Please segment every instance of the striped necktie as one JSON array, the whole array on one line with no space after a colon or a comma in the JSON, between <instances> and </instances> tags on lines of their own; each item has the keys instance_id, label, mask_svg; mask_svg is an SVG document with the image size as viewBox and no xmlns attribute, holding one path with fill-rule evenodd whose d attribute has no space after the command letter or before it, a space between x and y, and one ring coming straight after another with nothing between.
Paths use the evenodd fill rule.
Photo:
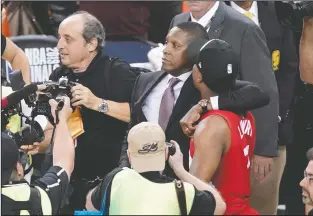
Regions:
<instances>
[{"instance_id":1,"label":"striped necktie","mask_svg":"<svg viewBox=\"0 0 313 216\"><path fill-rule=\"evenodd\" d=\"M170 82L168 87L165 91L162 98L159 111L159 124L162 128L165 131L174 107L175 98L174 91L174 86L182 80L175 78L174 77L170 79Z\"/></svg>"}]
</instances>

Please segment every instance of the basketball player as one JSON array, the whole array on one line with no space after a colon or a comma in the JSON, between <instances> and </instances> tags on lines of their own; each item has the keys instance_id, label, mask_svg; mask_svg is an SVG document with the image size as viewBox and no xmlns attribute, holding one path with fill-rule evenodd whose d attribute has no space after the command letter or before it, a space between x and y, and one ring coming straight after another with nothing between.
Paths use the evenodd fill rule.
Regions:
<instances>
[{"instance_id":1,"label":"basketball player","mask_svg":"<svg viewBox=\"0 0 313 216\"><path fill-rule=\"evenodd\" d=\"M214 110L204 114L196 129L193 139L190 144L190 154L193 158L191 164L190 173L202 180L206 182L212 182L220 192L225 201L227 207L225 214L239 215L243 214L256 215L259 213L249 206L249 198L251 193L250 184L250 162L254 151L255 133L254 118L250 112L244 113L237 113L226 111ZM239 61L235 53L229 44L221 40L214 39L209 41L194 41L188 48L188 53L198 53L196 63L193 68L193 76L194 84L201 93L202 99L199 103L203 108L205 112L209 98L225 91L229 91L234 85L236 77L239 72Z\"/></svg>"}]
</instances>

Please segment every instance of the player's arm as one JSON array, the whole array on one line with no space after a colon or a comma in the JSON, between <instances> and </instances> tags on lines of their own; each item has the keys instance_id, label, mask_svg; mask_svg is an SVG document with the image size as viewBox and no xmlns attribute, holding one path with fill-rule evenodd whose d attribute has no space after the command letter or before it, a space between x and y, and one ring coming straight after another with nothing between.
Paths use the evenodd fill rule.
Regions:
<instances>
[{"instance_id":1,"label":"player's arm","mask_svg":"<svg viewBox=\"0 0 313 216\"><path fill-rule=\"evenodd\" d=\"M29 62L27 57L21 48L20 48L10 40L11 39L6 38L6 46L4 51L2 57L3 58L8 61L11 65L13 70L17 70L17 69L21 70L24 82L27 84L29 84L31 83L30 76L30 67Z\"/></svg>"},{"instance_id":2,"label":"player's arm","mask_svg":"<svg viewBox=\"0 0 313 216\"><path fill-rule=\"evenodd\" d=\"M217 115L212 115L200 122L196 129L194 136L195 153L192 162L190 169L190 173L200 179L206 182L210 182L220 163L221 158L225 151L227 150L228 142L230 139L230 130L226 121L221 117Z\"/></svg>"}]
</instances>

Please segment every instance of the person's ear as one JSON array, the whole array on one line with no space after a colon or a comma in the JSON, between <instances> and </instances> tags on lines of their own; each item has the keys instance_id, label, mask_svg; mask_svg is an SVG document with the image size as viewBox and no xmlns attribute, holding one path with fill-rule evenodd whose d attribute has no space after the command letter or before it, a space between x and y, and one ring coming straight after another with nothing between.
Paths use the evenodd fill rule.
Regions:
<instances>
[{"instance_id":1,"label":"person's ear","mask_svg":"<svg viewBox=\"0 0 313 216\"><path fill-rule=\"evenodd\" d=\"M193 78L196 83L201 83L203 80L202 74L199 70L196 64L193 66L192 73L193 71Z\"/></svg>"},{"instance_id":2,"label":"person's ear","mask_svg":"<svg viewBox=\"0 0 313 216\"><path fill-rule=\"evenodd\" d=\"M91 39L88 43L88 51L91 52L95 51L96 50L98 45L98 42L97 37L96 39L95 37Z\"/></svg>"},{"instance_id":3,"label":"person's ear","mask_svg":"<svg viewBox=\"0 0 313 216\"><path fill-rule=\"evenodd\" d=\"M203 77L201 73L199 72L197 76L197 81L198 83L202 83L203 81Z\"/></svg>"}]
</instances>

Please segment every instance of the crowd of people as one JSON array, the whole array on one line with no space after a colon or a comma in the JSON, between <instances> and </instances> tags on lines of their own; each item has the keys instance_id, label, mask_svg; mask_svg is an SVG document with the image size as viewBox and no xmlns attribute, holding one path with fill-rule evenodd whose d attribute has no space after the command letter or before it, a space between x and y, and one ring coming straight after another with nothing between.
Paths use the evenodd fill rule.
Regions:
<instances>
[{"instance_id":1,"label":"crowd of people","mask_svg":"<svg viewBox=\"0 0 313 216\"><path fill-rule=\"evenodd\" d=\"M69 95L49 99L53 121L49 121L45 116L36 116L46 136L41 142L28 145L17 146L13 138L3 131L1 135L2 185L3 214L56 214L84 215L93 212L115 215L124 214L170 214L243 215L276 214L279 201L286 203L288 214L313 214L313 189L310 184L313 173L311 141L312 133L312 124L303 125L295 109L312 105L313 63L313 16L303 18L303 27L298 58L294 32L282 26L276 14L274 2L242 1L238 2L216 1L186 1L188 12L176 13L168 18L164 44L151 50L149 58L153 65L159 65L158 70L144 73L137 70L121 59L108 56L103 49L106 39L129 40L129 36L149 39L153 35L157 38L163 33L153 34L145 19L152 14L154 3L130 3L131 11L139 14L137 21L128 20L134 31L124 31L122 24L110 25L109 15L99 11L105 4L107 10L119 8L112 2L81 2L79 12L65 3L66 15L58 24L57 30L58 40L57 47L62 65L50 74L49 80L56 83L65 77L72 83ZM12 64L13 69L20 69L25 86L31 84L29 64L26 55L9 38L1 35L2 57ZM23 153L34 156L41 154L45 157L39 164L38 173L26 181L21 157ZM297 75L301 78L306 93L295 95ZM12 116L6 130L12 130L12 125L18 124L16 131L22 126ZM284 185L288 186L288 193L281 197L279 193ZM173 13L176 3L166 2ZM38 94L42 94L49 88L40 86ZM75 127L68 123L76 119ZM307 150L308 166L305 156Z\"/></svg>"}]
</instances>

